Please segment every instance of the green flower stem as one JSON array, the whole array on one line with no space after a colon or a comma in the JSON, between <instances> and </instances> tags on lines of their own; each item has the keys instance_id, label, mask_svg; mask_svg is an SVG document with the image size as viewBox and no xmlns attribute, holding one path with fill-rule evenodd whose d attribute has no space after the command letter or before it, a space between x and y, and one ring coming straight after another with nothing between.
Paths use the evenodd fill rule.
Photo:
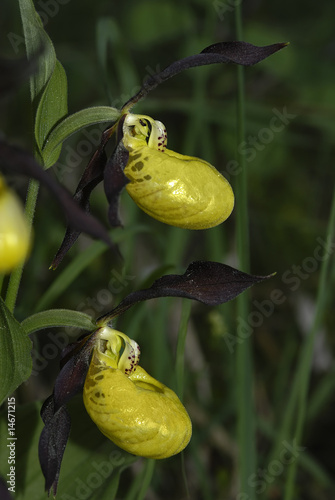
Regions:
<instances>
[{"instance_id":1,"label":"green flower stem","mask_svg":"<svg viewBox=\"0 0 335 500\"><path fill-rule=\"evenodd\" d=\"M255 500L255 489L250 486L249 481L250 476L256 471L255 419L253 398L252 340L250 336L236 345L236 387L238 415L237 430L238 431L240 492L244 494L249 500ZM241 169L236 181L236 211L237 233L237 252L241 268L244 272L249 272L249 237L247 195L247 176L245 156L239 154L238 159ZM237 66L237 75L238 96L237 105L237 133L238 145L245 141L245 102L244 79L244 70L242 66ZM243 293L237 299L237 317L247 322L249 306L249 293ZM236 35L238 40L242 40L242 17L240 3L235 8Z\"/></svg>"},{"instance_id":2,"label":"green flower stem","mask_svg":"<svg viewBox=\"0 0 335 500\"><path fill-rule=\"evenodd\" d=\"M299 385L299 389L296 401L298 405L296 423L294 435L295 445L298 445L301 441L306 414L307 402L307 397L315 339L322 321L327 301L329 270L330 266L331 244L335 235L335 189L334 187L332 204L327 233L327 244L325 258L322 262L321 267L319 284L316 302L316 309L313 323L309 335L307 336L303 346L295 379L295 384ZM289 467L285 490L284 500L292 500L294 497L294 488L298 462L298 458Z\"/></svg>"},{"instance_id":3,"label":"green flower stem","mask_svg":"<svg viewBox=\"0 0 335 500\"><path fill-rule=\"evenodd\" d=\"M24 263L23 263L14 270L11 274L7 290L6 298L5 302L9 310L13 312L15 305L23 271ZM25 210L27 220L31 229L34 216L37 199L39 188L39 184L36 180L31 180L29 184L28 189Z\"/></svg>"}]
</instances>

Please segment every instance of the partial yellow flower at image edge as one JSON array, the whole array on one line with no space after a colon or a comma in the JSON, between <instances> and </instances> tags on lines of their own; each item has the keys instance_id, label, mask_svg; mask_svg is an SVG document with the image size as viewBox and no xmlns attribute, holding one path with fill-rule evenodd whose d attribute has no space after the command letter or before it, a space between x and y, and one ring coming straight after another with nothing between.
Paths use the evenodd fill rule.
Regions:
<instances>
[{"instance_id":1,"label":"partial yellow flower at image edge","mask_svg":"<svg viewBox=\"0 0 335 500\"><path fill-rule=\"evenodd\" d=\"M29 225L26 219L20 199L17 196L6 184L3 178L0 175L0 272L5 273L11 272L14 268L21 264L27 257L29 253L31 245L30 230Z\"/></svg>"}]
</instances>

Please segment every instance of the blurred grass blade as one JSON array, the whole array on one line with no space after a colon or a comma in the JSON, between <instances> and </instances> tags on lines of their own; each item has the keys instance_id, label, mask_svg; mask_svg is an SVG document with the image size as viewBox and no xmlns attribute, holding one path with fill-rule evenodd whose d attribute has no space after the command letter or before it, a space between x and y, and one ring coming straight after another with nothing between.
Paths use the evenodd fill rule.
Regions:
<instances>
[{"instance_id":1,"label":"blurred grass blade","mask_svg":"<svg viewBox=\"0 0 335 500\"><path fill-rule=\"evenodd\" d=\"M299 445L302 437L306 415L308 391L311 369L315 341L322 321L324 317L325 309L327 302L327 296L329 292L329 281L330 259L332 252L332 245L334 241L335 233L335 186L333 189L333 196L331 210L328 224L326 242L325 257L322 261L316 303L316 309L313 324L309 333L305 340L299 361L294 382L300 388L296 393L297 414L291 415L295 422L295 427L293 436L296 445ZM285 486L285 493L284 500L292 500L295 495L295 481L298 463L298 459L290 464L287 478Z\"/></svg>"},{"instance_id":2,"label":"blurred grass blade","mask_svg":"<svg viewBox=\"0 0 335 500\"><path fill-rule=\"evenodd\" d=\"M120 116L120 111L115 108L104 106L98 106L96 107L92 107L81 110L67 117L63 120L52 130L48 136L42 152L46 168L54 164L54 151L58 149L63 142L73 134L85 127L99 123L108 122L115 122Z\"/></svg>"},{"instance_id":3,"label":"blurred grass blade","mask_svg":"<svg viewBox=\"0 0 335 500\"><path fill-rule=\"evenodd\" d=\"M23 382L29 377L32 369L32 359L30 355L32 344L27 334L18 321L14 317L0 297L0 322L1 326L0 345L0 378L1 382L0 389L0 404Z\"/></svg>"},{"instance_id":4,"label":"blurred grass blade","mask_svg":"<svg viewBox=\"0 0 335 500\"><path fill-rule=\"evenodd\" d=\"M156 460L152 459L147 459L143 472L142 480L142 484L138 495L136 500L144 500L146 497L147 491L150 485L153 476L156 463Z\"/></svg>"},{"instance_id":5,"label":"blurred grass blade","mask_svg":"<svg viewBox=\"0 0 335 500\"><path fill-rule=\"evenodd\" d=\"M65 71L59 61L56 61L54 70L46 86L37 108L35 120L35 139L41 155L44 160L44 156L42 151L49 133L54 127L67 113L67 80ZM52 154L48 160L51 165L56 162L60 154L61 149L61 145L54 149Z\"/></svg>"},{"instance_id":6,"label":"blurred grass blade","mask_svg":"<svg viewBox=\"0 0 335 500\"><path fill-rule=\"evenodd\" d=\"M115 102L115 95L119 94L121 89L122 93L135 92L139 87L139 80L134 61L127 49L127 45L116 21L111 17L103 17L98 20L96 32L96 39L98 58L105 79L106 89L110 102ZM108 59L108 52L111 52L114 72L113 79L109 78L109 69L111 65ZM115 84L117 79L118 86ZM111 51L107 50L111 47Z\"/></svg>"},{"instance_id":7,"label":"blurred grass blade","mask_svg":"<svg viewBox=\"0 0 335 500\"><path fill-rule=\"evenodd\" d=\"M183 301L182 306L182 311L178 334L177 348L176 355L176 369L177 393L178 397L183 401L184 379L184 357L186 338L192 303L188 301Z\"/></svg>"},{"instance_id":8,"label":"blurred grass blade","mask_svg":"<svg viewBox=\"0 0 335 500\"><path fill-rule=\"evenodd\" d=\"M95 326L95 323L90 316L79 311L64 309L51 309L34 314L25 319L21 324L27 335L33 332L50 327L65 327L67 326L79 328L86 330L94 330Z\"/></svg>"},{"instance_id":9,"label":"blurred grass blade","mask_svg":"<svg viewBox=\"0 0 335 500\"><path fill-rule=\"evenodd\" d=\"M239 469L240 493L250 500L255 500L255 490L250 483L250 479L256 470L255 412L253 398L253 372L251 336L236 345L236 387L238 420L237 424L239 453L238 457ZM247 185L247 167L245 155L241 153L238 145L244 144L246 135L245 128L245 97L244 70L243 66L237 66L237 89L238 93L237 106L237 142L238 160L241 170L236 182L236 188L237 250L240 266L247 273L250 267L249 258L249 231ZM239 296L237 300L237 317L247 323L250 295L246 293ZM235 19L237 40L242 40L242 15L241 6L237 5L235 9Z\"/></svg>"},{"instance_id":10,"label":"blurred grass blade","mask_svg":"<svg viewBox=\"0 0 335 500\"><path fill-rule=\"evenodd\" d=\"M43 294L35 309L36 312L44 309L54 302L70 285L82 272L87 266L105 251L109 248L105 243L98 241L92 244L88 249L78 255L57 277L52 283L48 290Z\"/></svg>"}]
</instances>

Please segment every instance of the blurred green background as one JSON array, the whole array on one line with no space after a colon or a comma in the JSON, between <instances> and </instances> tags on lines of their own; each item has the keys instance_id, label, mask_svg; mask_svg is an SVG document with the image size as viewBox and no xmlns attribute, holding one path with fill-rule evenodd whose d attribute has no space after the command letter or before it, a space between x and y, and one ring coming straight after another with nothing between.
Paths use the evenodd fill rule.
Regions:
<instances>
[{"instance_id":1,"label":"blurred green background","mask_svg":"<svg viewBox=\"0 0 335 500\"><path fill-rule=\"evenodd\" d=\"M160 86L133 110L151 116L167 125L169 149L207 159L234 184L237 176L233 169L237 149L245 155L248 173L251 273L262 275L277 273L273 278L253 288L250 298L250 319L254 358L258 461L261 470L255 489L257 498L282 499L287 468L274 469L276 436L285 416L286 404L302 343L312 324L326 232L334 186L335 73L334 2L321 3L247 1L143 1L65 0L61 3L35 2L68 77L69 113L94 105L121 106L139 87L145 78L177 59L198 52L214 42L236 39L234 13L237 3L242 7L244 40L259 46L288 41L289 46L260 64L245 70L246 94L246 144L238 144L236 137L236 68L230 65L191 69ZM247 499L237 493L235 425L236 417L234 358L237 322L235 302L213 310L193 303L187 343L184 401L194 423L194 435L183 460L191 499ZM165 272L183 272L191 260L217 260L237 267L234 214L219 228L196 232L167 227L142 214L125 193L122 197L122 217L125 228L120 247L126 261L126 277L117 276L105 251L45 307L67 307L99 316L128 293ZM304 455L299 464L296 486L297 500L334 499L334 399L334 291L335 269L333 256L327 294L328 306L315 348L309 399L303 437ZM117 327L141 343L143 367L167 385L175 385L174 359L181 300L163 299L139 306L119 320ZM55 203L42 189L36 214L34 250L25 270L16 313L20 321L36 310L41 297L70 261L92 244L83 236L56 272L47 270L64 234L64 221ZM13 142L33 150L32 116L28 85L0 105L0 130ZM97 126L67 140L54 173L72 193L98 138ZM179 457L158 463L145 499L186 498ZM1 56L12 58L25 53L18 6L13 0L2 0L0 23ZM58 365L57 357L19 390L18 399L23 404L45 399L52 389ZM131 498L128 487L144 466L140 459L122 474L118 498ZM101 187L92 198L93 212L106 222L107 204ZM35 350L42 353L46 335L35 334ZM25 182L13 180L16 189L24 196ZM84 154L83 140L91 145ZM23 489L18 498L27 498Z\"/></svg>"}]
</instances>

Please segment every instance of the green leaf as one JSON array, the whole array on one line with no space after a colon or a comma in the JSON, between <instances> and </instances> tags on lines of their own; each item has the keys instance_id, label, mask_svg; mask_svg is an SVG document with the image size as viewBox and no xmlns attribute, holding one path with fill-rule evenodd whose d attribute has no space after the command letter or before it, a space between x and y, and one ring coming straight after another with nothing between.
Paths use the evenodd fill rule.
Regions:
<instances>
[{"instance_id":1,"label":"green leaf","mask_svg":"<svg viewBox=\"0 0 335 500\"><path fill-rule=\"evenodd\" d=\"M51 76L53 72L56 62L56 54L51 40L45 31L41 20L36 11L32 0L19 0L19 4L25 40L27 56L31 58L34 54L38 52L43 48L43 53L39 62L39 71L34 74L30 80L30 85L31 97L32 103L41 92Z\"/></svg>"},{"instance_id":2,"label":"green leaf","mask_svg":"<svg viewBox=\"0 0 335 500\"><path fill-rule=\"evenodd\" d=\"M18 321L14 317L0 297L0 378L1 382L0 391L0 404L23 382L29 377L32 369L32 359L30 355L32 344L27 334Z\"/></svg>"},{"instance_id":3,"label":"green leaf","mask_svg":"<svg viewBox=\"0 0 335 500\"><path fill-rule=\"evenodd\" d=\"M37 108L35 120L35 138L43 159L44 157L42 151L47 138L51 131L60 120L66 116L67 112L67 80L65 70L57 59L54 70L49 80L43 93ZM58 147L54 149L48 160L48 165L50 166L56 162L61 152L61 144Z\"/></svg>"},{"instance_id":4,"label":"green leaf","mask_svg":"<svg viewBox=\"0 0 335 500\"><path fill-rule=\"evenodd\" d=\"M44 146L42 153L45 165L47 168L54 164L53 158L54 150L58 148L66 139L76 132L87 126L99 123L108 122L115 122L121 115L120 111L116 108L105 106L98 106L96 107L86 108L67 117L58 124L50 133Z\"/></svg>"},{"instance_id":5,"label":"green leaf","mask_svg":"<svg viewBox=\"0 0 335 500\"><path fill-rule=\"evenodd\" d=\"M67 309L52 309L37 313L29 317L22 321L21 325L27 334L49 327L63 327L68 326L80 328L86 330L93 330L96 326L91 316L81 312Z\"/></svg>"}]
</instances>

